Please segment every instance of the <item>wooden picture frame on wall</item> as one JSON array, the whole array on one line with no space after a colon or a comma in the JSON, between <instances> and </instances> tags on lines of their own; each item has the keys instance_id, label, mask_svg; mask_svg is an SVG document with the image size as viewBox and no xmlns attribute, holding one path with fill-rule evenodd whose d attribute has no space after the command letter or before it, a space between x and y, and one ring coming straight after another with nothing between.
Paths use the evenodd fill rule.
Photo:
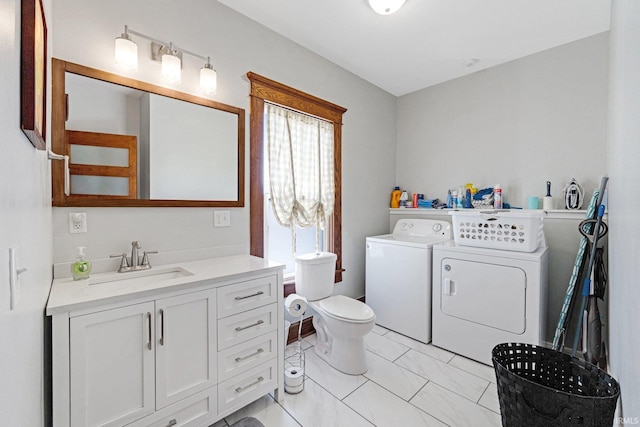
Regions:
<instances>
[{"instance_id":1,"label":"wooden picture frame on wall","mask_svg":"<svg viewBox=\"0 0 640 427\"><path fill-rule=\"evenodd\" d=\"M42 0L21 0L21 7L21 128L35 148L42 150L46 150L46 116L47 44L47 29Z\"/></svg>"}]
</instances>

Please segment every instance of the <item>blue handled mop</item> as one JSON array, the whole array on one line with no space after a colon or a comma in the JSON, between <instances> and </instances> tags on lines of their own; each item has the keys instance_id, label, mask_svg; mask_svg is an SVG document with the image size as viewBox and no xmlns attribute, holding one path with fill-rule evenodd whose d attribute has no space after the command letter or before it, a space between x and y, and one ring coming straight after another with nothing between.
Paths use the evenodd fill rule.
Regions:
<instances>
[{"instance_id":1,"label":"blue handled mop","mask_svg":"<svg viewBox=\"0 0 640 427\"><path fill-rule=\"evenodd\" d=\"M567 330L566 330L570 317L570 311L574 298L575 287L579 280L580 272L584 264L588 241L587 237L582 235L579 246L578 251L561 310L560 315L555 332L552 345L552 349L558 351L564 344L564 340ZM595 189L586 213L586 218L591 219L595 217L596 207L599 201L599 190Z\"/></svg>"}]
</instances>

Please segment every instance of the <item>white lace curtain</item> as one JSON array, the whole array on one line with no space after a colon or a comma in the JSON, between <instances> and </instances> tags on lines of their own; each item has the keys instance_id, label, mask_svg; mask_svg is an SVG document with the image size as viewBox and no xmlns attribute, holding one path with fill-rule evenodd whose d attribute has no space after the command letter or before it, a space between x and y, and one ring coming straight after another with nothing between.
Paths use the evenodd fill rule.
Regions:
<instances>
[{"instance_id":1,"label":"white lace curtain","mask_svg":"<svg viewBox=\"0 0 640 427\"><path fill-rule=\"evenodd\" d=\"M325 228L327 218L333 213L335 195L334 186L334 132L332 123L271 104L265 102L265 133L267 137L268 172L272 206L276 219L281 225L291 227L293 235L293 250L295 254L295 225L304 228L316 225L316 251L319 247L319 230Z\"/></svg>"}]
</instances>

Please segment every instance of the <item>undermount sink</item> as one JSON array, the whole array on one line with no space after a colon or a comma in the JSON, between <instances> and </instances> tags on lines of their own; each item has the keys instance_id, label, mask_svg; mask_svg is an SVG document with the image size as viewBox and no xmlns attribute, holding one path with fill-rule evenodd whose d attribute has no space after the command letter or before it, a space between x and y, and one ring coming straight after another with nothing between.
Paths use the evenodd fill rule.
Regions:
<instances>
[{"instance_id":1,"label":"undermount sink","mask_svg":"<svg viewBox=\"0 0 640 427\"><path fill-rule=\"evenodd\" d=\"M151 269L139 271L120 273L110 274L105 276L91 277L88 280L90 285L116 283L120 285L139 285L151 283L157 283L161 281L169 280L194 275L189 271L180 267L169 267L171 268L159 269Z\"/></svg>"}]
</instances>

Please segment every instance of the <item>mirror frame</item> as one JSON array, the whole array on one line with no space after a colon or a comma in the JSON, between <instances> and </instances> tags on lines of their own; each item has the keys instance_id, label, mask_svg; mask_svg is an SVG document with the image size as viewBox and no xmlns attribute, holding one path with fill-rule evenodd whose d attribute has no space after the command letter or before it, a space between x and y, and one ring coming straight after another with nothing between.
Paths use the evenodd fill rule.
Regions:
<instances>
[{"instance_id":1,"label":"mirror frame","mask_svg":"<svg viewBox=\"0 0 640 427\"><path fill-rule=\"evenodd\" d=\"M56 58L52 58L52 77L51 148L54 153L64 155L69 155L65 132L65 124L68 112L65 77L67 72L172 98L228 112L238 116L238 133L237 150L238 156L237 173L237 181L238 189L237 200L172 200L150 199L132 199L112 198L108 196L66 196L64 192L64 167L63 162L52 162L51 166L52 176L52 205L56 207L244 207L244 189L245 109L231 106L208 99L103 71L61 60Z\"/></svg>"}]
</instances>

